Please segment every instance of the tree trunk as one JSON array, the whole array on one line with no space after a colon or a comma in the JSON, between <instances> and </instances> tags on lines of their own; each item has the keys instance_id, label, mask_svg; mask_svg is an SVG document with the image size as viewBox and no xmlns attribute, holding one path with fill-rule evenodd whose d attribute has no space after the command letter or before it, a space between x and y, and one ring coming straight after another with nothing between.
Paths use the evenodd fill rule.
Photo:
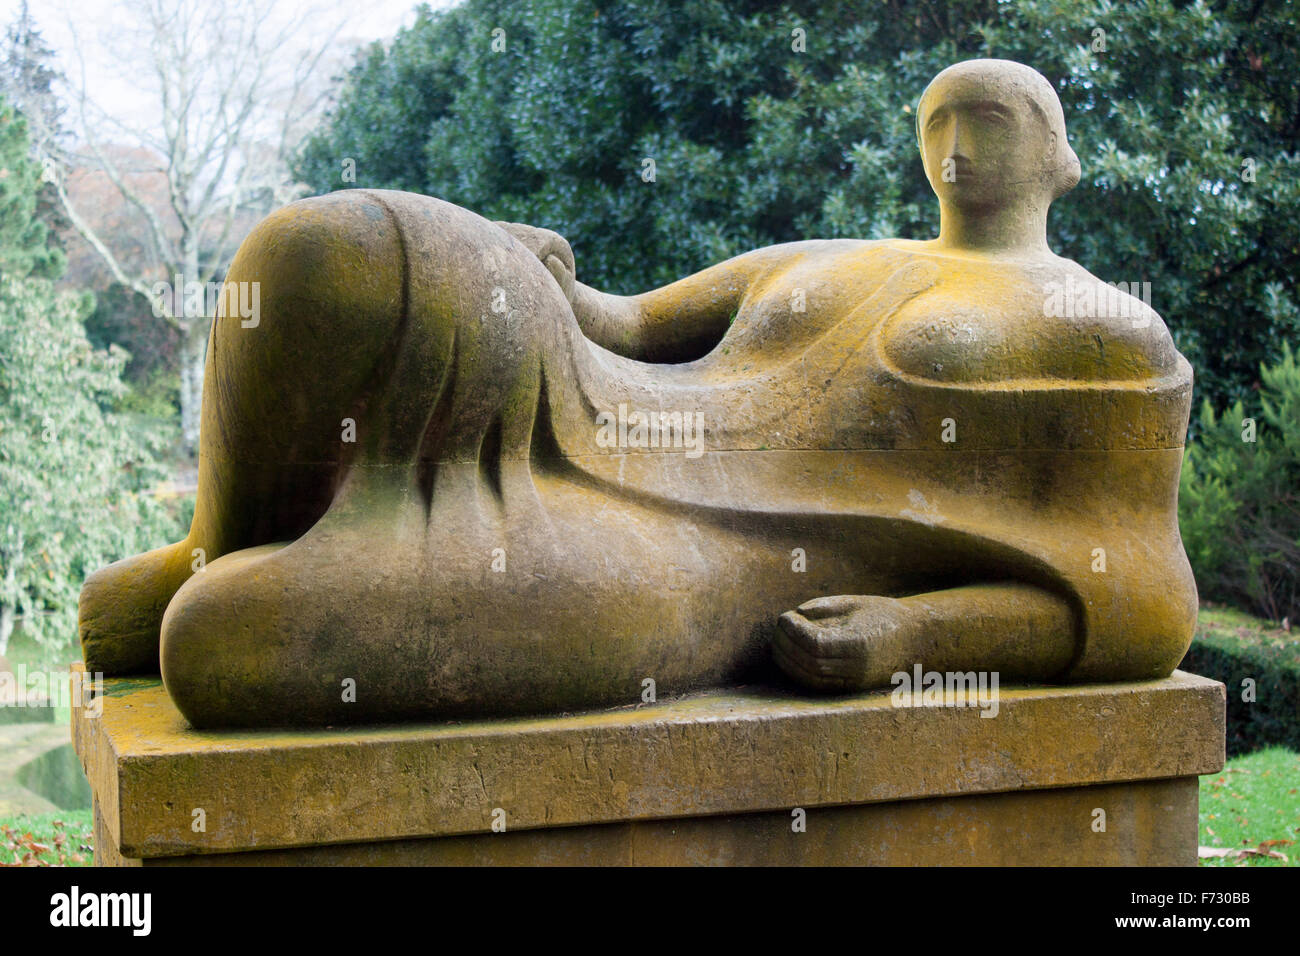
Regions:
<instances>
[{"instance_id":1,"label":"tree trunk","mask_svg":"<svg viewBox=\"0 0 1300 956\"><path fill-rule=\"evenodd\" d=\"M0 606L0 657L4 656L7 652L9 642L15 628L16 610L12 605L6 604Z\"/></svg>"},{"instance_id":2,"label":"tree trunk","mask_svg":"<svg viewBox=\"0 0 1300 956\"><path fill-rule=\"evenodd\" d=\"M180 392L182 440L186 455L197 456L205 358L210 319L200 316L185 320L181 353Z\"/></svg>"},{"instance_id":3,"label":"tree trunk","mask_svg":"<svg viewBox=\"0 0 1300 956\"><path fill-rule=\"evenodd\" d=\"M10 524L6 530L6 540L13 544L12 548L0 552L0 558L4 558L5 570L3 588L0 592L3 596L0 600L0 657L7 653L8 644L15 628L18 599L18 591L16 583L17 569L22 558L25 541L24 532Z\"/></svg>"},{"instance_id":4,"label":"tree trunk","mask_svg":"<svg viewBox=\"0 0 1300 956\"><path fill-rule=\"evenodd\" d=\"M185 454L193 458L197 458L200 424L200 417L206 345L210 319L207 315L207 297L204 293L200 308L195 308L188 297L184 298L185 307L183 311L180 382L181 432ZM194 230L183 228L180 245L182 255L181 274L186 284L200 280L198 239Z\"/></svg>"}]
</instances>

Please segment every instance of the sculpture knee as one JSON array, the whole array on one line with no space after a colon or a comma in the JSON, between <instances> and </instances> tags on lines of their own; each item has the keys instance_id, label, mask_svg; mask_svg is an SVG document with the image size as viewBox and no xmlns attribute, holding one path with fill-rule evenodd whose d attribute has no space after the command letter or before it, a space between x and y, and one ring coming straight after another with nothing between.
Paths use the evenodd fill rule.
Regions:
<instances>
[{"instance_id":1,"label":"sculpture knee","mask_svg":"<svg viewBox=\"0 0 1300 956\"><path fill-rule=\"evenodd\" d=\"M257 580L258 563L280 551L283 545L264 545L222 557L191 578L174 595L161 622L160 667L164 684L181 713L196 727L239 724L248 718L246 712L265 694L275 690L284 675L267 664L276 662L276 650L258 630L274 619L274 609L266 606L264 590L250 589L249 582Z\"/></svg>"},{"instance_id":2,"label":"sculpture knee","mask_svg":"<svg viewBox=\"0 0 1300 956\"><path fill-rule=\"evenodd\" d=\"M157 673L159 658L159 626L168 602L190 573L188 543L182 542L114 562L90 575L83 584L78 601L78 632L87 669L111 676L134 673Z\"/></svg>"},{"instance_id":3,"label":"sculpture knee","mask_svg":"<svg viewBox=\"0 0 1300 956\"><path fill-rule=\"evenodd\" d=\"M368 340L388 338L402 319L406 257L398 226L386 208L363 191L350 191L297 201L269 215L253 229L237 251L226 282L249 284L244 299L258 302L256 316L222 321L222 343L244 343L247 352L263 352L267 346L304 346L314 349L327 344L347 354Z\"/></svg>"},{"instance_id":4,"label":"sculpture knee","mask_svg":"<svg viewBox=\"0 0 1300 956\"><path fill-rule=\"evenodd\" d=\"M204 431L220 444L211 451L247 458L250 443L256 446L258 458L278 459L280 451L311 446L316 458L338 443L342 419L348 416L402 327L406 261L397 226L383 206L358 190L298 201L266 217L244 240L226 277L225 315L217 320L211 342L204 406ZM254 303L250 318L230 314L231 302Z\"/></svg>"},{"instance_id":5,"label":"sculpture knee","mask_svg":"<svg viewBox=\"0 0 1300 956\"><path fill-rule=\"evenodd\" d=\"M1125 587L1104 604L1097 602L1085 607L1084 645L1068 674L1071 682L1157 679L1169 676L1179 665L1192 641L1198 610L1198 599L1195 581L1184 559L1181 568L1164 567L1163 572Z\"/></svg>"}]
</instances>

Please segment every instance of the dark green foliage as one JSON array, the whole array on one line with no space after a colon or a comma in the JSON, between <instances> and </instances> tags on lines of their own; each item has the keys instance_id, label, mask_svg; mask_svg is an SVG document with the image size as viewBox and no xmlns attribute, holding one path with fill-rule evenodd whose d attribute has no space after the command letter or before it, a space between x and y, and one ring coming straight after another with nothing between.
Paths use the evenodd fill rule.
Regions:
<instances>
[{"instance_id":1,"label":"dark green foliage","mask_svg":"<svg viewBox=\"0 0 1300 956\"><path fill-rule=\"evenodd\" d=\"M132 429L119 408L128 390L120 378L127 355L120 348L94 349L83 324L91 305L89 294L57 293L53 282L64 261L45 241L45 225L35 217L35 197L40 167L30 158L24 123L0 99L0 655L22 616L25 631L44 644L62 646L75 631L77 596L85 577L105 563L179 538L179 504L162 501L150 491L165 477L157 461L175 426L146 423Z\"/></svg>"},{"instance_id":2,"label":"dark green foliage","mask_svg":"<svg viewBox=\"0 0 1300 956\"><path fill-rule=\"evenodd\" d=\"M32 16L27 1L23 0L17 15L5 30L0 58L0 93L27 120L27 132L31 139L31 152L34 158L43 158L58 150L58 141L62 134L62 119L65 109L54 89L60 75L55 68L54 53L45 41ZM48 244L62 250L60 232L71 227L52 181L43 181L35 197L35 216L49 228Z\"/></svg>"},{"instance_id":3,"label":"dark green foliage","mask_svg":"<svg viewBox=\"0 0 1300 956\"><path fill-rule=\"evenodd\" d=\"M1291 635L1270 634L1251 628L1201 627L1179 669L1223 681L1227 691L1227 751L1229 756L1276 744L1300 751L1300 641Z\"/></svg>"},{"instance_id":4,"label":"dark green foliage","mask_svg":"<svg viewBox=\"0 0 1300 956\"><path fill-rule=\"evenodd\" d=\"M29 159L29 142L26 120L7 103L0 99L0 277L19 279L28 277L53 278L62 273L66 261L63 252L51 245L47 225L36 216L37 196L41 186L41 167Z\"/></svg>"},{"instance_id":5,"label":"dark green foliage","mask_svg":"<svg viewBox=\"0 0 1300 956\"><path fill-rule=\"evenodd\" d=\"M131 355L124 374L133 387L144 387L166 374L176 379L173 370L178 366L181 334L175 326L153 315L152 305L147 298L118 283L111 283L106 290L96 296L95 308L85 323L87 336L96 348L106 349L116 343Z\"/></svg>"},{"instance_id":6,"label":"dark green foliage","mask_svg":"<svg viewBox=\"0 0 1300 956\"><path fill-rule=\"evenodd\" d=\"M366 49L344 82L330 120L305 146L297 171L317 192L345 188L344 160L355 162L355 185L407 189L437 195L493 217L554 228L572 241L582 280L613 292L639 292L755 246L815 236L930 237L938 216L916 152L913 109L926 82L945 65L979 55L1028 62L1056 83L1084 172L1081 187L1058 203L1050 224L1052 245L1107 281L1150 281L1153 301L1197 370L1200 392L1218 404L1249 394L1257 368L1300 330L1293 275L1300 262L1300 84L1300 45L1293 8L1283 0L1214 3L994 2L990 0L766 3L717 0L594 2L590 0L471 0L451 10L422 14L388 46ZM641 180L646 157L655 161L656 182ZM794 52L794 29L803 29L807 52ZM504 30L505 51L492 51L494 29Z\"/></svg>"},{"instance_id":7,"label":"dark green foliage","mask_svg":"<svg viewBox=\"0 0 1300 956\"><path fill-rule=\"evenodd\" d=\"M1183 539L1203 597L1227 601L1273 620L1287 618L1300 623L1300 362L1290 347L1284 344L1281 362L1261 368L1262 390L1246 404L1239 401L1218 417L1207 400L1202 407L1197 440L1186 452L1181 478L1179 508Z\"/></svg>"}]
</instances>

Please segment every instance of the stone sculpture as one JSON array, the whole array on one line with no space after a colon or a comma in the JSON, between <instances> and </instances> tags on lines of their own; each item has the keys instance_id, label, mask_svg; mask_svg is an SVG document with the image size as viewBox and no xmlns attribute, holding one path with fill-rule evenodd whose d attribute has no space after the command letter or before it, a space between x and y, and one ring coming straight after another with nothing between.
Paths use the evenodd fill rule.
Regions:
<instances>
[{"instance_id":1,"label":"stone sculpture","mask_svg":"<svg viewBox=\"0 0 1300 956\"><path fill-rule=\"evenodd\" d=\"M320 725L436 717L552 712L640 702L648 685L661 697L778 673L813 691L864 691L912 669L999 672L1003 681L1119 681L1169 675L1189 645L1198 603L1177 527L1176 496L1192 377L1159 315L1047 248L1047 210L1081 175L1053 86L1028 66L978 59L947 68L928 85L916 112L922 159L942 210L937 240L805 241L758 249L641 296L616 297L579 284L566 240L542 228L490 221L433 197L359 188L297 202L267 217L242 243L226 282L260 284L258 320L218 317L207 354L197 511L185 541L116 563L88 578L81 596L80 629L88 668L111 674L160 671L169 694L194 726Z\"/></svg>"}]
</instances>

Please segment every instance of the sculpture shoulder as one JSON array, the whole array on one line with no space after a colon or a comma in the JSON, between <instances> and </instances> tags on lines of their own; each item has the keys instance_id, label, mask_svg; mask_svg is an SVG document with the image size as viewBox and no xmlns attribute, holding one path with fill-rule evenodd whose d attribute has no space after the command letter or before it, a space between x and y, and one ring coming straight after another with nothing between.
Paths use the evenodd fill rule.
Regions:
<instances>
[{"instance_id":1,"label":"sculpture shoulder","mask_svg":"<svg viewBox=\"0 0 1300 956\"><path fill-rule=\"evenodd\" d=\"M907 375L939 382L980 383L1027 381L1069 383L1139 381L1163 378L1187 370L1162 319L1147 303L1149 286L1106 284L1075 263L1057 257L1027 264L953 257L949 262L936 257L936 281L930 289L905 304L881 329L880 348L885 361Z\"/></svg>"},{"instance_id":2,"label":"sculpture shoulder","mask_svg":"<svg viewBox=\"0 0 1300 956\"><path fill-rule=\"evenodd\" d=\"M771 279L795 270L809 268L821 272L833 271L841 264L848 264L849 269L860 258L861 254L873 248L886 249L887 241L850 239L810 239L777 244L758 248L735 257L727 263L743 263L756 278Z\"/></svg>"}]
</instances>

